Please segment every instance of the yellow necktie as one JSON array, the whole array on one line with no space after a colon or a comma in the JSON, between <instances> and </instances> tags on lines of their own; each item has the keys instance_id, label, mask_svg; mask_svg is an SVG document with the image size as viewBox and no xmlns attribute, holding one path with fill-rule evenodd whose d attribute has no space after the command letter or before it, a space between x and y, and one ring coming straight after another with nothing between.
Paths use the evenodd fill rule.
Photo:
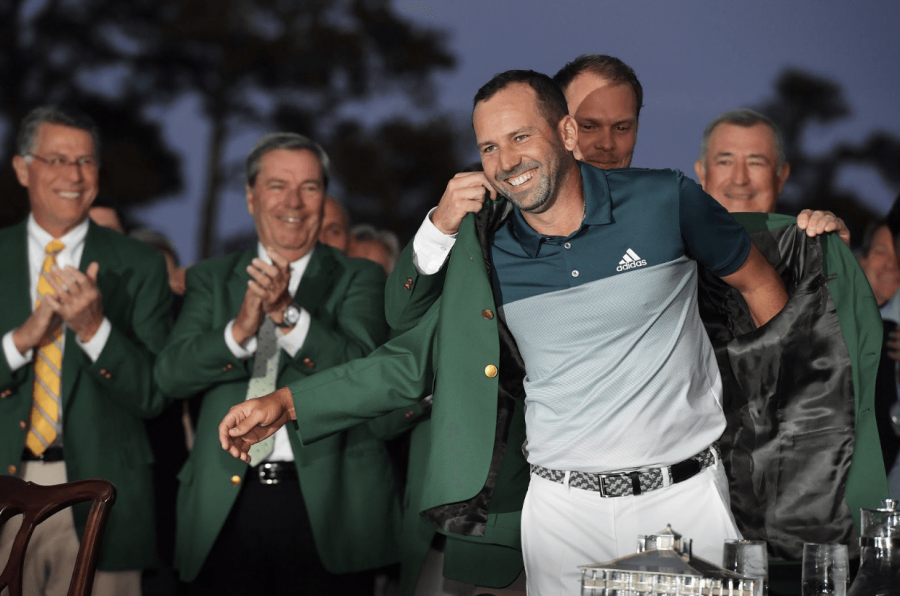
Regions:
<instances>
[{"instance_id":1,"label":"yellow necktie","mask_svg":"<svg viewBox=\"0 0 900 596\"><path fill-rule=\"evenodd\" d=\"M34 365L33 402L30 419L31 426L26 437L26 445L36 455L41 455L57 437L59 423L62 359L62 324L47 332L35 350ZM55 291L48 281L51 267L56 263L56 255L65 248L64 244L56 239L46 245L46 256L38 282L35 308L40 305L42 297Z\"/></svg>"}]
</instances>

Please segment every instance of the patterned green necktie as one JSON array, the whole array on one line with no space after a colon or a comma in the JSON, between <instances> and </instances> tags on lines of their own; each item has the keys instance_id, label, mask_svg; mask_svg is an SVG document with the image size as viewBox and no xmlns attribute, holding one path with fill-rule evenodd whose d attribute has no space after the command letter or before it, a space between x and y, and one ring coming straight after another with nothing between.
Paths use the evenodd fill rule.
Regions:
<instances>
[{"instance_id":1,"label":"patterned green necktie","mask_svg":"<svg viewBox=\"0 0 900 596\"><path fill-rule=\"evenodd\" d=\"M275 391L280 351L276 342L275 323L266 316L257 334L257 345L252 376L249 382L246 399L253 399L267 395ZM274 434L251 447L249 451L251 459L250 465L255 467L274 451Z\"/></svg>"}]
</instances>

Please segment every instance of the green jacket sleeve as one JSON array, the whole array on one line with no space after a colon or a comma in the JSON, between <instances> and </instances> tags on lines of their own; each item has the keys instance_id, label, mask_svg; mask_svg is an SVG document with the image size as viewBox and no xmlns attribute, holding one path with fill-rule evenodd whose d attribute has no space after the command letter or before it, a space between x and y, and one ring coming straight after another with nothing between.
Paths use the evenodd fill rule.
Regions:
<instances>
[{"instance_id":1,"label":"green jacket sleeve","mask_svg":"<svg viewBox=\"0 0 900 596\"><path fill-rule=\"evenodd\" d=\"M162 256L154 253L142 264L143 275L116 275L113 280L105 280L103 270L98 273L98 283L105 298L104 311L111 324L110 335L97 360L87 365L82 374L90 375L108 396L137 415L146 418L157 416L167 404L164 396L159 392L153 376L154 363L165 342L172 327L171 298L167 272ZM67 335L67 358L72 356L71 350L76 350L74 333L70 330ZM108 301L114 292L117 309ZM112 287L121 284L126 287Z\"/></svg>"},{"instance_id":2,"label":"green jacket sleeve","mask_svg":"<svg viewBox=\"0 0 900 596\"><path fill-rule=\"evenodd\" d=\"M430 392L434 376L433 364L434 342L440 304L438 299L413 329L396 337L380 347L367 357L346 363L289 385L293 398L297 420L297 430L302 442L308 443L401 408L415 407L423 396Z\"/></svg>"},{"instance_id":3,"label":"green jacket sleeve","mask_svg":"<svg viewBox=\"0 0 900 596\"><path fill-rule=\"evenodd\" d=\"M404 332L414 327L442 293L446 270L446 265L433 275L420 274L413 263L413 241L410 241L402 253L394 270L388 278L385 288L385 313L389 327L398 332Z\"/></svg>"},{"instance_id":4,"label":"green jacket sleeve","mask_svg":"<svg viewBox=\"0 0 900 596\"><path fill-rule=\"evenodd\" d=\"M250 373L248 362L237 358L230 351L225 341L224 330L229 320L224 313L220 314L221 307L222 280L207 268L196 266L187 271L185 300L181 312L167 343L157 360L154 374L163 393L176 398L186 398L191 397L219 383L249 379Z\"/></svg>"}]
</instances>

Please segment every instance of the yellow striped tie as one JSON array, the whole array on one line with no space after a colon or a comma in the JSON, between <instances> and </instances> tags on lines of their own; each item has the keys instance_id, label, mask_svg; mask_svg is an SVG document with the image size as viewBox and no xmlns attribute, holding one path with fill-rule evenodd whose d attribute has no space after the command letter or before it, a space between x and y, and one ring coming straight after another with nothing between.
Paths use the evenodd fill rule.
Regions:
<instances>
[{"instance_id":1,"label":"yellow striped tie","mask_svg":"<svg viewBox=\"0 0 900 596\"><path fill-rule=\"evenodd\" d=\"M62 341L62 324L47 332L35 351L34 364L33 401L30 419L30 428L26 438L26 445L36 455L41 455L57 437L61 399ZM51 267L56 261L56 255L65 248L64 244L56 239L46 245L46 256L38 282L35 308L40 305L42 296L55 291L48 281Z\"/></svg>"}]
</instances>

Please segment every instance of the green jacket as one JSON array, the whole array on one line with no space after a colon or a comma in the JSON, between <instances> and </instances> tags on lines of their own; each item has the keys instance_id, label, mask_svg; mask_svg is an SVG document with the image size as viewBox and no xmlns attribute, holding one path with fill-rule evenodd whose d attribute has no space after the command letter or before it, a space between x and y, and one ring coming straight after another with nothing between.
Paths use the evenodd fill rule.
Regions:
<instances>
[{"instance_id":1,"label":"green jacket","mask_svg":"<svg viewBox=\"0 0 900 596\"><path fill-rule=\"evenodd\" d=\"M90 223L79 269L83 272L93 260L99 263L97 283L102 296L104 313L113 329L97 361L93 363L77 345L73 331L66 332L61 389L64 454L68 481L102 477L116 484L117 498L106 528L98 566L105 571L140 569L152 566L155 558L155 531L151 465L153 460L143 421L160 413L166 403L153 382L153 364L171 328L171 293L162 256L154 250L120 234ZM33 366L27 365L12 373L4 357L0 357L0 473L17 473L24 446L32 400ZM0 272L4 292L0 292L0 334L20 326L32 311L29 283L26 222L0 230L0 251L6 263ZM73 507L76 530L82 536L90 504Z\"/></svg>"},{"instance_id":2,"label":"green jacket","mask_svg":"<svg viewBox=\"0 0 900 596\"><path fill-rule=\"evenodd\" d=\"M882 324L872 291L854 256L835 233L811 238L796 227L794 217L760 214L735 214L755 243L784 279L791 299L782 311L764 327L756 330L737 292L703 271L698 299L701 315L716 351L723 382L724 409L729 423L720 443L730 487L732 511L745 538L766 539L772 560L799 561L804 542L849 544L851 555L857 550L860 507L877 507L888 494L874 414L874 390L882 337Z\"/></svg>"},{"instance_id":3,"label":"green jacket","mask_svg":"<svg viewBox=\"0 0 900 596\"><path fill-rule=\"evenodd\" d=\"M157 363L156 378L163 392L180 399L203 393L194 449L179 475L175 564L183 580L191 581L199 572L237 496L249 466L220 449L217 428L230 407L245 399L254 360L235 359L224 341L224 328L237 314L250 278L245 269L255 255L256 250L198 264L188 271L186 299L177 324ZM305 446L290 432L301 488L310 519L317 550L326 568L333 573L343 573L382 566L396 561L395 535L399 514L393 486L392 472L385 447L364 425ZM318 244L294 298L311 313L312 323L304 344L292 359L282 352L277 387L318 376L313 374L367 354L384 339L386 331L382 311L383 272L373 263L348 259L330 247Z\"/></svg>"},{"instance_id":4,"label":"green jacket","mask_svg":"<svg viewBox=\"0 0 900 596\"><path fill-rule=\"evenodd\" d=\"M407 461L402 464L406 466L401 505L401 519L398 539L399 545L400 570L398 592L399 596L412 596L423 564L436 533L435 527L419 514L422 490L422 483L427 465L427 453L431 446L431 406L425 407L421 401L401 408L371 421L368 426L378 438L386 441L398 439L408 433L406 440Z\"/></svg>"},{"instance_id":5,"label":"green jacket","mask_svg":"<svg viewBox=\"0 0 900 596\"><path fill-rule=\"evenodd\" d=\"M434 291L435 276L417 276L407 252L390 280L401 287L409 276L411 292L429 292L429 305L395 329L409 329L376 350L370 356L290 385L296 407L298 434L303 442L311 441L402 407L414 412L422 396L435 393L431 416L412 432L402 564L415 572L405 577L403 593L409 593L433 535L422 514L446 536L444 575L453 579L491 587L507 586L523 569L520 540L520 512L528 482L528 468L520 448L525 439L522 402L506 395L498 401L499 377L489 367L501 367L498 328L493 297L472 216L468 217L461 230L445 273L436 276L447 281L440 299Z\"/></svg>"}]
</instances>

